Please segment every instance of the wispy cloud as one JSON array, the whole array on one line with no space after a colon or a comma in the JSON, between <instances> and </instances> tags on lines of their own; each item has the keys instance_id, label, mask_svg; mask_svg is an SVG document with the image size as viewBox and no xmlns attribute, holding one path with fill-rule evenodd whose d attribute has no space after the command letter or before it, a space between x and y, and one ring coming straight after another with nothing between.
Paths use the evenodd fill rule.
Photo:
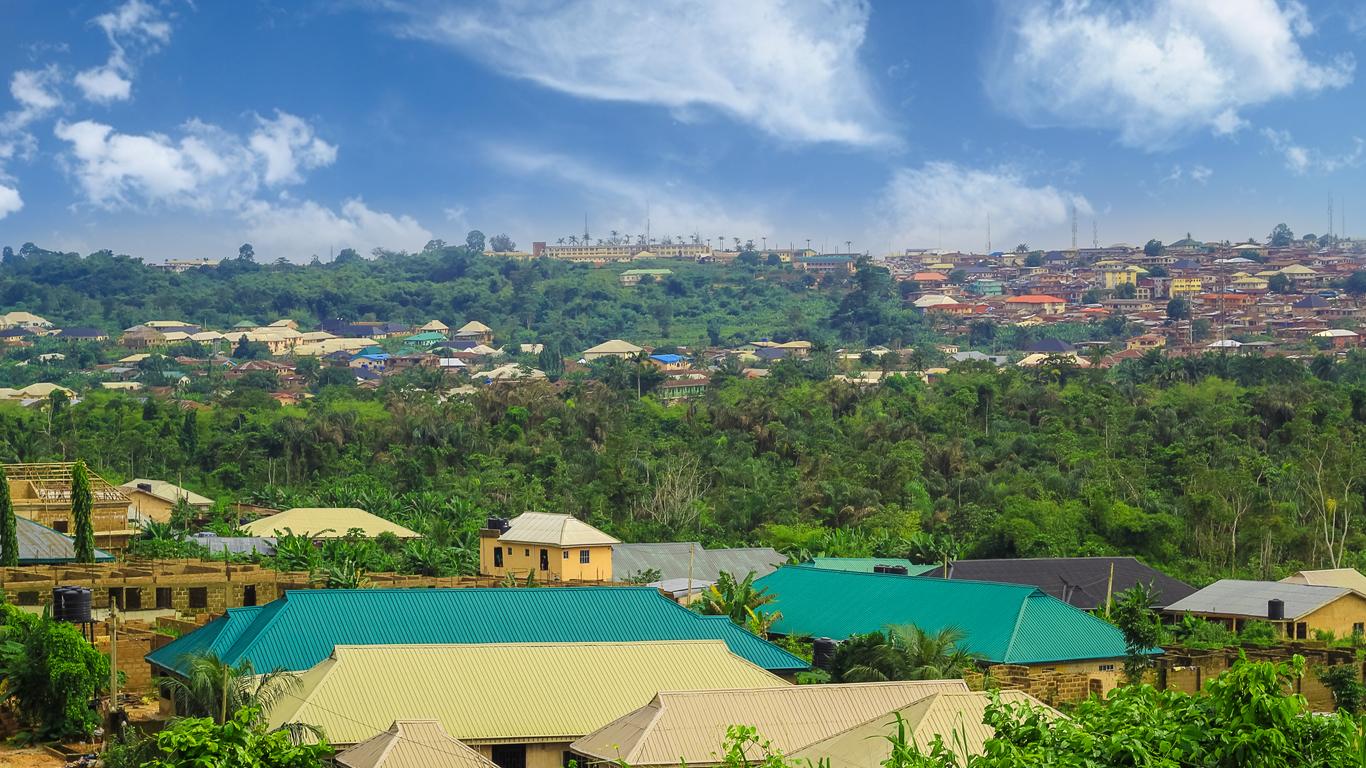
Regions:
<instances>
[{"instance_id":1,"label":"wispy cloud","mask_svg":"<svg viewBox=\"0 0 1366 768\"><path fill-rule=\"evenodd\" d=\"M898 169L882 193L882 207L894 239L911 245L979 250L985 245L988 220L996 248L1011 248L1018 240L1059 235L1058 228L1067 223L1073 205L1081 215L1090 216L1093 208L1083 196L1047 185L1033 185L1019 172L1010 168L978 169L966 168L951 162L931 162L917 168Z\"/></svg>"},{"instance_id":2,"label":"wispy cloud","mask_svg":"<svg viewBox=\"0 0 1366 768\"><path fill-rule=\"evenodd\" d=\"M130 99L136 62L140 57L154 52L171 38L171 24L163 18L159 9L143 0L127 0L113 11L95 17L91 22L104 31L111 48L110 56L103 65L80 71L74 78L75 84L88 101L105 104Z\"/></svg>"},{"instance_id":3,"label":"wispy cloud","mask_svg":"<svg viewBox=\"0 0 1366 768\"><path fill-rule=\"evenodd\" d=\"M1340 153L1326 153L1319 149L1298 144L1289 131L1266 128L1261 132L1274 150L1283 156L1286 167L1294 173L1300 175L1312 173L1331 173L1347 168L1354 168L1360 166L1366 154L1366 141L1359 137L1353 137L1351 150Z\"/></svg>"},{"instance_id":4,"label":"wispy cloud","mask_svg":"<svg viewBox=\"0 0 1366 768\"><path fill-rule=\"evenodd\" d=\"M16 183L6 171L7 162L17 157L31 155L37 143L29 129L32 123L47 116L61 105L62 101L57 86L61 74L54 65L42 69L20 70L13 73L10 82L10 93L16 104L15 108L0 116L0 220L22 209L24 204Z\"/></svg>"},{"instance_id":5,"label":"wispy cloud","mask_svg":"<svg viewBox=\"0 0 1366 768\"><path fill-rule=\"evenodd\" d=\"M1212 168L1199 164L1193 164L1188 167L1180 164L1174 164L1166 175L1162 179L1163 184L1177 184L1185 180L1204 186L1214 174Z\"/></svg>"},{"instance_id":6,"label":"wispy cloud","mask_svg":"<svg viewBox=\"0 0 1366 768\"><path fill-rule=\"evenodd\" d=\"M682 119L690 119L696 107L709 108L750 124L775 137L795 143L828 142L860 146L895 144L858 57L871 11L864 0L558 0L549 3L520 0L489 0L473 7L453 8L420 0L393 0L387 7L399 7L407 20L402 29L407 35L452 46L502 73L587 99L655 104L670 108Z\"/></svg>"},{"instance_id":7,"label":"wispy cloud","mask_svg":"<svg viewBox=\"0 0 1366 768\"><path fill-rule=\"evenodd\" d=\"M771 229L764 213L751 205L717 198L713 193L657 174L635 177L590 164L568 155L515 146L493 145L487 148L487 159L501 172L553 181L574 187L582 196L585 206L591 213L594 229L600 233L612 230L637 234L644 234L648 215L652 235L716 237L758 238Z\"/></svg>"},{"instance_id":8,"label":"wispy cloud","mask_svg":"<svg viewBox=\"0 0 1366 768\"><path fill-rule=\"evenodd\" d=\"M999 0L1005 39L988 77L989 90L997 104L1031 124L1091 127L1116 131L1122 144L1151 150L1167 148L1192 131L1202 129L1225 135L1244 128L1243 109L1287 97L1343 87L1352 81L1355 61L1346 53L1328 62L1312 62L1300 42L1314 32L1303 5L1295 0L1149 0L1107 4L1088 0Z\"/></svg>"}]
</instances>

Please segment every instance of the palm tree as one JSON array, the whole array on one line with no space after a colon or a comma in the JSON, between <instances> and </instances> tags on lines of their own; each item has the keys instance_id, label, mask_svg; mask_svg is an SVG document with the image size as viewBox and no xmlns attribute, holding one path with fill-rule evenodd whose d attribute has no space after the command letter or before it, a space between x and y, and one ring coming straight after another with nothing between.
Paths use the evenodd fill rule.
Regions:
<instances>
[{"instance_id":1,"label":"palm tree","mask_svg":"<svg viewBox=\"0 0 1366 768\"><path fill-rule=\"evenodd\" d=\"M301 684L301 679L297 674L278 668L263 674L258 674L247 659L235 666L222 661L213 651L202 651L189 657L184 677L166 677L158 681L170 687L172 700L184 706L183 714L196 714L210 717L221 724L242 708L250 708L255 711L258 723L264 723L271 710L281 699L297 690Z\"/></svg>"},{"instance_id":2,"label":"palm tree","mask_svg":"<svg viewBox=\"0 0 1366 768\"><path fill-rule=\"evenodd\" d=\"M915 625L889 626L886 631L888 642L903 657L907 679L922 680L946 679L961 677L963 671L973 663L975 657L961 646L967 634L956 627L944 627L933 634Z\"/></svg>"},{"instance_id":3,"label":"palm tree","mask_svg":"<svg viewBox=\"0 0 1366 768\"><path fill-rule=\"evenodd\" d=\"M966 634L954 627L946 627L930 633L914 625L888 626L885 631L855 636L840 644L833 660L831 672L834 682L868 682L892 680L926 680L958 678L974 663L975 657L961 646Z\"/></svg>"},{"instance_id":4,"label":"palm tree","mask_svg":"<svg viewBox=\"0 0 1366 768\"><path fill-rule=\"evenodd\" d=\"M736 624L743 627L748 625L751 613L774 600L775 596L767 593L765 589L755 589L754 585L755 573L751 571L741 580L737 581L731 574L724 572L720 573L715 584L701 594L700 612L707 615L726 615Z\"/></svg>"}]
</instances>

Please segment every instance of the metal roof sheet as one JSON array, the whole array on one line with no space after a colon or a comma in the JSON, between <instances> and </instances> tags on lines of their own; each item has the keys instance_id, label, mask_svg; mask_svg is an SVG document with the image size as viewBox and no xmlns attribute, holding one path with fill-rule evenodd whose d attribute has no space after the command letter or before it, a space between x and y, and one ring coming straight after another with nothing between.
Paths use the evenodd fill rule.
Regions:
<instances>
[{"instance_id":1,"label":"metal roof sheet","mask_svg":"<svg viewBox=\"0 0 1366 768\"><path fill-rule=\"evenodd\" d=\"M1307 584L1311 585L1341 587L1350 589L1366 595L1366 577L1354 568L1341 568L1337 569L1309 570L1299 571L1281 580L1286 583Z\"/></svg>"},{"instance_id":2,"label":"metal roof sheet","mask_svg":"<svg viewBox=\"0 0 1366 768\"><path fill-rule=\"evenodd\" d=\"M335 763L342 768L498 768L492 761L450 736L437 720L400 720L393 723L387 730L334 756Z\"/></svg>"},{"instance_id":3,"label":"metal roof sheet","mask_svg":"<svg viewBox=\"0 0 1366 768\"><path fill-rule=\"evenodd\" d=\"M391 720L421 717L438 719L449 733L463 741L568 742L648 703L659 690L698 690L725 686L756 688L791 687L788 682L736 656L720 640L611 643L560 643L538 644L338 646L331 657L302 675L303 687L271 710L270 727L296 722L318 725L333 743L354 743L367 739Z\"/></svg>"},{"instance_id":4,"label":"metal roof sheet","mask_svg":"<svg viewBox=\"0 0 1366 768\"><path fill-rule=\"evenodd\" d=\"M365 537L373 538L384 532L389 532L400 538L418 538L420 534L358 508L293 508L277 514L255 520L241 527L251 536L269 536L287 531L316 538L342 538L352 529L360 529Z\"/></svg>"},{"instance_id":5,"label":"metal roof sheet","mask_svg":"<svg viewBox=\"0 0 1366 768\"><path fill-rule=\"evenodd\" d=\"M283 597L262 606L228 609L227 614L147 655L149 662L168 670L179 670L190 653L208 648L231 665L249 659L257 670L305 670L328 657L336 645L532 642L596 642L717 639L725 641L733 653L773 672L809 669L804 661L739 627L723 616L702 616L680 606L650 587L544 587L540 588L288 590Z\"/></svg>"},{"instance_id":6,"label":"metal roof sheet","mask_svg":"<svg viewBox=\"0 0 1366 768\"><path fill-rule=\"evenodd\" d=\"M74 539L28 518L16 515L19 558L19 565L63 564L75 561ZM116 558L103 550L95 549L95 562L110 562Z\"/></svg>"},{"instance_id":7,"label":"metal roof sheet","mask_svg":"<svg viewBox=\"0 0 1366 768\"><path fill-rule=\"evenodd\" d=\"M591 758L635 766L702 766L719 764L727 729L736 724L751 726L778 751L788 754L873 718L908 705L936 692L967 692L963 680L941 680L846 684L810 685L754 690L662 691L645 706L572 743L571 750Z\"/></svg>"},{"instance_id":8,"label":"metal roof sheet","mask_svg":"<svg viewBox=\"0 0 1366 768\"><path fill-rule=\"evenodd\" d=\"M620 543L617 539L567 514L526 512L509 521L509 529L499 536L498 540L519 543L544 544L565 547L601 545L612 545Z\"/></svg>"},{"instance_id":9,"label":"metal roof sheet","mask_svg":"<svg viewBox=\"0 0 1366 768\"><path fill-rule=\"evenodd\" d=\"M613 572L624 577L651 569L660 571L662 580L687 579L690 571L693 579L699 581L715 581L723 571L741 579L751 571L761 577L787 562L787 557L771 548L763 547L753 548L705 549L699 542L664 542L660 543L621 543L613 545Z\"/></svg>"},{"instance_id":10,"label":"metal roof sheet","mask_svg":"<svg viewBox=\"0 0 1366 768\"><path fill-rule=\"evenodd\" d=\"M965 632L964 648L992 662L1025 664L1124 657L1125 645L1122 634L1112 625L1029 586L820 569L808 566L787 566L757 581L756 587L765 589L776 598L764 608L781 614L771 631L838 639L878 631L888 626L912 624L931 632L953 626Z\"/></svg>"},{"instance_id":11,"label":"metal roof sheet","mask_svg":"<svg viewBox=\"0 0 1366 768\"><path fill-rule=\"evenodd\" d=\"M1275 599L1283 600L1286 619L1297 619L1353 591L1347 588L1281 582L1222 579L1167 607L1168 612L1195 613L1268 618L1268 601Z\"/></svg>"},{"instance_id":12,"label":"metal roof sheet","mask_svg":"<svg viewBox=\"0 0 1366 768\"><path fill-rule=\"evenodd\" d=\"M897 727L895 714L900 714L905 726L907 738L922 750L929 750L937 737L963 762L967 756L984 754L984 743L995 736L994 728L984 723L984 714L992 698L985 691L936 693L894 712L883 713L868 721L788 755L794 764L808 759L811 765L821 764L828 768L881 768L890 751L888 738L895 735ZM1060 718L1062 714L1022 691L1006 690L998 693L1001 702L1012 705L1027 705L1053 718Z\"/></svg>"},{"instance_id":13,"label":"metal roof sheet","mask_svg":"<svg viewBox=\"0 0 1366 768\"><path fill-rule=\"evenodd\" d=\"M1113 591L1118 592L1140 583L1153 585L1158 593L1158 607L1163 607L1196 592L1195 588L1148 566L1131 557L1076 557L1072 558L1038 558L959 560L952 562L949 573L950 578L980 581L990 581L1035 586L1049 594L1077 607L1089 610L1104 606L1113 565Z\"/></svg>"}]
</instances>

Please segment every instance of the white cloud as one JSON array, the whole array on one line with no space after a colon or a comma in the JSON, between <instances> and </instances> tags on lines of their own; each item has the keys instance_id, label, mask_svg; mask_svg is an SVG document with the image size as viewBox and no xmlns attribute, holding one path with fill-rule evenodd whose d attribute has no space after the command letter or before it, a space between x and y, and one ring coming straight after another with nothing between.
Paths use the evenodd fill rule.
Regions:
<instances>
[{"instance_id":1,"label":"white cloud","mask_svg":"<svg viewBox=\"0 0 1366 768\"><path fill-rule=\"evenodd\" d=\"M0 219L3 219L9 215L22 209L23 205L23 201L17 189L0 183Z\"/></svg>"},{"instance_id":2,"label":"white cloud","mask_svg":"<svg viewBox=\"0 0 1366 768\"><path fill-rule=\"evenodd\" d=\"M299 170L310 170L332 164L336 160L337 148L318 137L311 126L301 118L277 110L274 120L257 117L259 129L250 136L249 144L253 152L266 160L264 181L268 184L298 183L301 179Z\"/></svg>"},{"instance_id":3,"label":"white cloud","mask_svg":"<svg viewBox=\"0 0 1366 768\"><path fill-rule=\"evenodd\" d=\"M107 209L178 208L229 215L246 226L248 237L262 254L299 260L337 248L352 247L365 254L375 247L420 249L432 235L412 217L376 211L357 198L344 203L339 212L310 200L296 201L282 191L272 200L262 194L304 181L302 172L329 165L335 160L338 148L322 140L306 120L278 110L273 118L256 117L257 127L247 138L195 119L186 123L172 136L160 133L128 134L94 121L57 122L54 135L69 145L62 161L90 204ZM0 208L5 198L0 188Z\"/></svg>"},{"instance_id":4,"label":"white cloud","mask_svg":"<svg viewBox=\"0 0 1366 768\"><path fill-rule=\"evenodd\" d=\"M1282 155L1287 168L1296 174L1303 175L1313 172L1332 173L1342 169L1358 167L1366 156L1366 141L1359 137L1354 137L1352 150L1337 154L1328 154L1316 148L1307 147L1296 143L1293 137L1288 131L1265 128L1262 133L1274 150Z\"/></svg>"},{"instance_id":5,"label":"white cloud","mask_svg":"<svg viewBox=\"0 0 1366 768\"><path fill-rule=\"evenodd\" d=\"M591 231L602 237L612 230L636 235L645 233L647 214L652 236L690 237L697 233L703 240L721 236L759 239L764 233L772 231L763 213L745 203L721 200L708 192L657 174L636 178L585 163L571 156L516 147L496 145L488 148L487 158L502 172L568 184L578 189L591 216Z\"/></svg>"},{"instance_id":6,"label":"white cloud","mask_svg":"<svg viewBox=\"0 0 1366 768\"><path fill-rule=\"evenodd\" d=\"M1246 126L1243 109L1286 97L1343 87L1352 81L1355 62L1346 54L1327 62L1311 62L1300 42L1314 32L1303 5L1295 0L1138 0L1121 4L1086 0L1033 0L1027 3L1001 1L1006 37L988 79L988 88L999 105L1030 123L1044 125L1083 126L1117 131L1122 144L1149 149L1165 148L1191 131L1203 128L1226 135Z\"/></svg>"},{"instance_id":7,"label":"white cloud","mask_svg":"<svg viewBox=\"0 0 1366 768\"><path fill-rule=\"evenodd\" d=\"M75 75L74 81L86 99L98 103L109 103L127 100L131 97L132 81L119 74L117 70L107 66L88 69Z\"/></svg>"},{"instance_id":8,"label":"white cloud","mask_svg":"<svg viewBox=\"0 0 1366 768\"><path fill-rule=\"evenodd\" d=\"M987 170L966 168L950 162L930 162L918 168L908 168L897 170L883 192L882 203L894 239L912 246L938 247L980 250L985 244L988 218L995 247L1012 247L1019 240L1062 240L1073 205L1080 215L1090 216L1093 208L1084 197L1050 186L1032 186L1019 172L1006 168Z\"/></svg>"},{"instance_id":9,"label":"white cloud","mask_svg":"<svg viewBox=\"0 0 1366 768\"><path fill-rule=\"evenodd\" d=\"M128 100L131 96L135 58L154 52L171 38L171 26L162 16L158 8L142 0L128 0L111 12L96 16L91 22L103 30L111 47L111 53L105 64L82 71L75 76L74 82L87 100L102 104Z\"/></svg>"},{"instance_id":10,"label":"white cloud","mask_svg":"<svg viewBox=\"0 0 1366 768\"><path fill-rule=\"evenodd\" d=\"M680 119L688 119L696 107L710 108L751 124L780 139L795 142L832 142L863 146L894 144L858 56L871 12L865 0L560 0L550 4L517 0L492 0L468 9L403 3L409 17L405 34L450 45L496 69L581 98L654 104L671 108Z\"/></svg>"},{"instance_id":11,"label":"white cloud","mask_svg":"<svg viewBox=\"0 0 1366 768\"><path fill-rule=\"evenodd\" d=\"M55 68L50 67L43 70L19 70L13 74L10 87L13 98L21 105L21 109L28 111L34 119L60 105L61 100L54 88L58 74Z\"/></svg>"},{"instance_id":12,"label":"white cloud","mask_svg":"<svg viewBox=\"0 0 1366 768\"><path fill-rule=\"evenodd\" d=\"M334 249L353 248L364 256L377 246L392 249L420 250L434 235L410 216L391 214L371 209L360 198L345 201L339 213L311 201L295 204L272 204L254 200L243 209L242 218L248 229L247 237L260 252L300 262Z\"/></svg>"},{"instance_id":13,"label":"white cloud","mask_svg":"<svg viewBox=\"0 0 1366 768\"><path fill-rule=\"evenodd\" d=\"M159 133L125 134L97 121L57 122L54 135L70 145L63 159L67 170L80 185L89 203L108 208L164 205L209 210L237 209L264 188L302 183L302 171L329 165L336 159L336 147L322 140L304 119L278 110L274 118L256 117L258 128L246 139L217 127L194 119L180 127L178 138Z\"/></svg>"},{"instance_id":14,"label":"white cloud","mask_svg":"<svg viewBox=\"0 0 1366 768\"><path fill-rule=\"evenodd\" d=\"M252 155L238 138L214 126L193 120L183 126L178 140L160 133L128 134L115 131L111 126L90 120L73 123L58 121L53 134L70 145L64 163L92 205L110 208L156 205L211 210L234 208L253 195L259 185L259 159Z\"/></svg>"}]
</instances>

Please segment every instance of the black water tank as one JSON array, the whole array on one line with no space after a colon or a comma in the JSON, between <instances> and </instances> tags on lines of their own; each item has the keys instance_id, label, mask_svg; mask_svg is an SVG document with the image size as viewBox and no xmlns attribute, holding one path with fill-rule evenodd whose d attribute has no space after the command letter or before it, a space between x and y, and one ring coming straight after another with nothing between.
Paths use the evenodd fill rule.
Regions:
<instances>
[{"instance_id":1,"label":"black water tank","mask_svg":"<svg viewBox=\"0 0 1366 768\"><path fill-rule=\"evenodd\" d=\"M143 491L149 493L151 493L153 489L152 485L149 483L139 483L135 486L139 491Z\"/></svg>"},{"instance_id":2,"label":"black water tank","mask_svg":"<svg viewBox=\"0 0 1366 768\"><path fill-rule=\"evenodd\" d=\"M829 671L832 666L837 644L833 639L821 637L813 640L813 666L818 669Z\"/></svg>"},{"instance_id":3,"label":"black water tank","mask_svg":"<svg viewBox=\"0 0 1366 768\"><path fill-rule=\"evenodd\" d=\"M908 570L907 566L898 565L894 566L887 566L886 572L889 573L903 576L908 575Z\"/></svg>"},{"instance_id":4,"label":"black water tank","mask_svg":"<svg viewBox=\"0 0 1366 768\"><path fill-rule=\"evenodd\" d=\"M66 609L69 623L88 623L92 621L92 589L72 586L68 588Z\"/></svg>"},{"instance_id":5,"label":"black water tank","mask_svg":"<svg viewBox=\"0 0 1366 768\"><path fill-rule=\"evenodd\" d=\"M1282 621L1285 619L1284 606L1284 601L1279 599L1270 599L1268 602L1268 620L1273 621Z\"/></svg>"},{"instance_id":6,"label":"black water tank","mask_svg":"<svg viewBox=\"0 0 1366 768\"><path fill-rule=\"evenodd\" d=\"M52 594L51 615L54 620L63 622L68 621L66 610L66 595L69 588L64 586L53 587Z\"/></svg>"},{"instance_id":7,"label":"black water tank","mask_svg":"<svg viewBox=\"0 0 1366 768\"><path fill-rule=\"evenodd\" d=\"M888 573L890 566L881 564L875 564L873 567L873 573Z\"/></svg>"},{"instance_id":8,"label":"black water tank","mask_svg":"<svg viewBox=\"0 0 1366 768\"><path fill-rule=\"evenodd\" d=\"M493 516L489 516L486 521L486 529L493 530L497 530L501 532L506 532L510 527L509 519Z\"/></svg>"}]
</instances>

